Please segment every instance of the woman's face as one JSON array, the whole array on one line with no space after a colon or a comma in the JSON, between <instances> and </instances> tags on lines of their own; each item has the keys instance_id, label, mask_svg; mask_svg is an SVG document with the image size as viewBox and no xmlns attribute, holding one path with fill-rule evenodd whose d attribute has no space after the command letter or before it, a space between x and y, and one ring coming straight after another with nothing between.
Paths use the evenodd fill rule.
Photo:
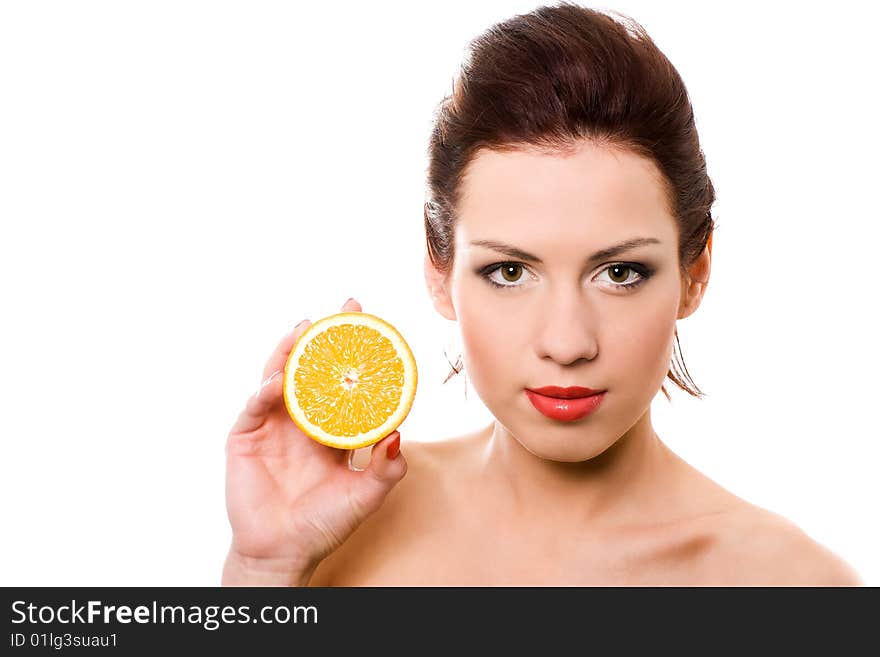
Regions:
<instances>
[{"instance_id":1,"label":"woman's face","mask_svg":"<svg viewBox=\"0 0 880 657\"><path fill-rule=\"evenodd\" d=\"M556 461L583 461L600 454L624 434L644 415L663 382L670 364L676 319L685 315L680 303L687 288L679 270L677 226L668 210L655 164L629 152L604 148L585 142L574 155L548 155L530 151L500 153L482 149L473 160L466 175L455 234L455 263L447 278L426 271L439 311L460 324L465 370L474 389L499 423L533 454ZM560 421L541 414L524 391L549 385L586 387L607 391L597 410L576 421ZM611 255L597 253L635 239L644 243Z\"/></svg>"}]
</instances>

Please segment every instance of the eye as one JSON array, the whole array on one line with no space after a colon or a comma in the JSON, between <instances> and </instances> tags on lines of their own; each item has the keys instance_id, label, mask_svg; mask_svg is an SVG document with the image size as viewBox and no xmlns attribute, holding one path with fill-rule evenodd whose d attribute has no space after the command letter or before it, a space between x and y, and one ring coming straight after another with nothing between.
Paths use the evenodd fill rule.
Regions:
<instances>
[{"instance_id":1,"label":"eye","mask_svg":"<svg viewBox=\"0 0 880 657\"><path fill-rule=\"evenodd\" d=\"M612 289L630 291L641 285L653 275L653 268L637 263L612 263L600 271L597 277L607 273L607 279ZM490 265L479 272L480 276L496 288L519 288L523 272L528 271L523 264L514 262L502 262Z\"/></svg>"},{"instance_id":2,"label":"eye","mask_svg":"<svg viewBox=\"0 0 880 657\"><path fill-rule=\"evenodd\" d=\"M509 285L505 285L505 283L515 283L521 280L521 276L525 269L522 265L516 262L500 262L495 268L488 272L486 278L490 283L494 283L500 287L512 287ZM504 283L499 282L498 279L493 279L490 275L497 272L501 275L501 279Z\"/></svg>"},{"instance_id":3,"label":"eye","mask_svg":"<svg viewBox=\"0 0 880 657\"><path fill-rule=\"evenodd\" d=\"M504 288L521 287L517 284L521 279L521 274L526 270L522 264L513 262L504 262L491 265L484 270L481 274L487 281L496 287ZM494 278L491 276L496 273L500 273L500 282L498 277Z\"/></svg>"},{"instance_id":4,"label":"eye","mask_svg":"<svg viewBox=\"0 0 880 657\"><path fill-rule=\"evenodd\" d=\"M618 289L635 288L648 278L649 274L646 268L640 267L638 270L636 265L625 263L614 263L602 270L599 275L605 274L607 272L609 280L613 287ZM634 274L634 278L630 277Z\"/></svg>"}]
</instances>

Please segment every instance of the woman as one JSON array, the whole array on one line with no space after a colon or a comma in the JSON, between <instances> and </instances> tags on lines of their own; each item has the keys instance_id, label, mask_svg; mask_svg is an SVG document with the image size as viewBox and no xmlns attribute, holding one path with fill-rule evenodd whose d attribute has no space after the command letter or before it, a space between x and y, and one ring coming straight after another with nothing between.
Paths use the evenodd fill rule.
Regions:
<instances>
[{"instance_id":1,"label":"woman","mask_svg":"<svg viewBox=\"0 0 880 657\"><path fill-rule=\"evenodd\" d=\"M310 323L306 320L284 339L266 364L262 389L249 400L227 441L227 506L234 535L223 573L224 585L861 585L854 569L787 520L747 502L707 478L671 451L651 428L650 403L667 377L694 397L702 394L673 360L677 321L695 313L705 293L711 269L714 189L707 174L686 89L676 70L637 23L565 3L503 21L476 39L451 95L441 104L429 148L425 278L435 308L445 318L459 323L468 378L495 419L490 425L449 440L400 444L398 431L374 445L367 468L353 468L349 453L317 444L298 431L283 409L280 371L293 344ZM356 300L348 300L342 310L362 311Z\"/></svg>"}]
</instances>

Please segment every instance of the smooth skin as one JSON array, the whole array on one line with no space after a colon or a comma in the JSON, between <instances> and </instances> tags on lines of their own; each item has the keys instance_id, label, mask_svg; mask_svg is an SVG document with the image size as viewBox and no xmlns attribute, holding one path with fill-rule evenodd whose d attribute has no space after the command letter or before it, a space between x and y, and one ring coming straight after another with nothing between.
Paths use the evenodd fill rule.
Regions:
<instances>
[{"instance_id":1,"label":"smooth skin","mask_svg":"<svg viewBox=\"0 0 880 657\"><path fill-rule=\"evenodd\" d=\"M570 154L480 151L468 169L456 228L454 268L442 274L425 257L425 279L436 311L460 326L466 375L495 419L487 426L451 439L405 440L394 460L384 450L392 435L375 446L363 473L349 470L349 453L320 446L298 432L284 411L279 380L272 380L251 400L228 440L227 504L234 535L222 583L330 586L447 585L854 586L864 584L852 567L785 518L743 500L709 479L670 450L651 427L650 405L664 381L672 353L675 323L697 310L710 279L712 241L683 276L678 264L676 225L665 203L659 173L652 163L633 154L585 142ZM564 423L541 416L527 400L524 387L581 385L608 391L598 411L576 422ZM636 288L619 289L620 270L611 278L609 265L623 262L649 264L654 273ZM599 262L585 262L588 254L635 236L658 240ZM541 258L540 264L472 244L483 240L504 241ZM295 336L281 343L264 371L266 379L282 364ZM495 263L518 263L523 267L489 273L490 279L514 289L495 288L479 273ZM342 309L362 311L352 299Z\"/></svg>"}]
</instances>

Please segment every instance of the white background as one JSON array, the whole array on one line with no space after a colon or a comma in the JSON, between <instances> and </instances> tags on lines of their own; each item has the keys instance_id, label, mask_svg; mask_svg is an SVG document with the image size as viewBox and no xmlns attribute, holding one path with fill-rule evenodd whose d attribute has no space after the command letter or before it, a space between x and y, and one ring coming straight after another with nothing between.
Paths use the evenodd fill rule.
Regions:
<instances>
[{"instance_id":1,"label":"white background","mask_svg":"<svg viewBox=\"0 0 880 657\"><path fill-rule=\"evenodd\" d=\"M448 93L468 41L493 23L537 7L529 2L356 3L152 2L4 2L0 9L0 269L3 318L0 328L1 521L0 585L216 585L230 538L224 503L224 439L278 340L297 322L335 313L350 295L400 328L415 352L421 375L416 403L401 429L404 441L441 439L490 421L485 409L461 376L441 384L457 351L456 326L433 312L422 279L425 153L435 105ZM671 385L673 404L659 394L653 405L657 433L680 455L734 493L789 518L852 564L870 585L879 585L877 378L877 185L876 18L865 4L646 2L594 6L626 12L642 23L686 80L717 198L712 281L701 309L678 325L687 367L708 398L694 400Z\"/></svg>"}]
</instances>

